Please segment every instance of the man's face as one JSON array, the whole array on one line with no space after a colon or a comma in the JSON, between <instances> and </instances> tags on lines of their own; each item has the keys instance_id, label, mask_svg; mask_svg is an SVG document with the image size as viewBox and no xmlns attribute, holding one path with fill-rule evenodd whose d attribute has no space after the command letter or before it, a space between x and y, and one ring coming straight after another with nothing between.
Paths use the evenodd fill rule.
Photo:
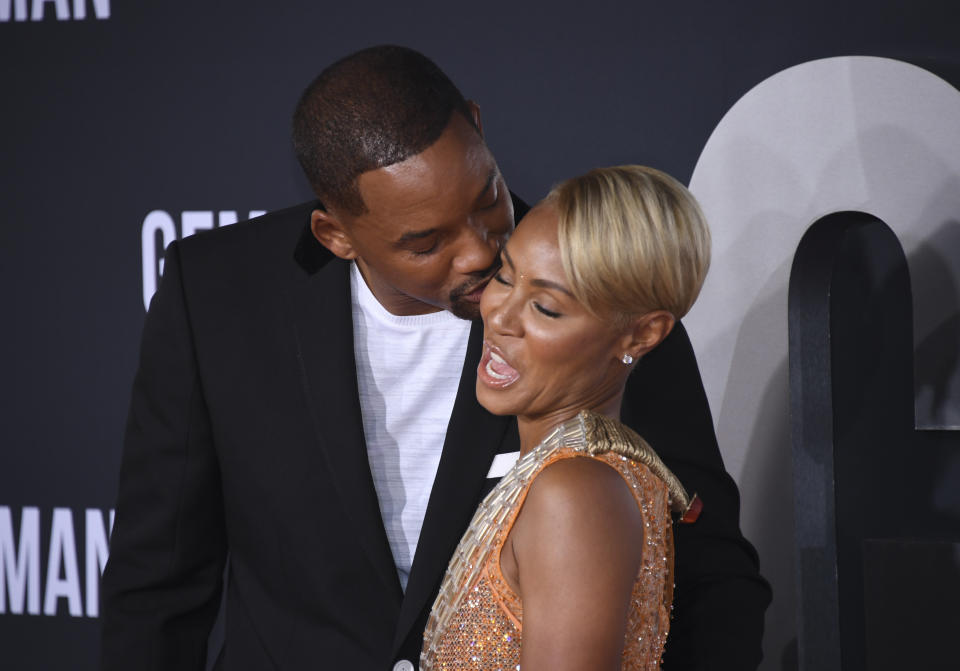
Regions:
<instances>
[{"instance_id":1,"label":"man's face","mask_svg":"<svg viewBox=\"0 0 960 671\"><path fill-rule=\"evenodd\" d=\"M396 315L415 315L446 309L465 319L478 318L481 292L498 266L498 253L514 228L513 206L507 186L479 132L459 113L455 113L440 138L426 150L399 163L364 173L358 178L358 188L368 211L356 216L330 211L331 217L340 223L340 243L331 244L317 225L317 212L314 216L314 234L339 257L354 258L372 292L386 309Z\"/></svg>"}]
</instances>

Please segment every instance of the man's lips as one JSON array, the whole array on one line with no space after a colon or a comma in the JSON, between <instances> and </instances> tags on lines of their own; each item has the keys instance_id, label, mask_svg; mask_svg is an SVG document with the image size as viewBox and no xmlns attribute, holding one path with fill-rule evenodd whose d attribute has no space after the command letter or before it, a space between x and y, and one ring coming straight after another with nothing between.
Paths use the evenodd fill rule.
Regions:
<instances>
[{"instance_id":1,"label":"man's lips","mask_svg":"<svg viewBox=\"0 0 960 671\"><path fill-rule=\"evenodd\" d=\"M473 288L463 292L460 296L463 299L469 302L479 303L482 295L483 291L491 279L489 276Z\"/></svg>"},{"instance_id":2,"label":"man's lips","mask_svg":"<svg viewBox=\"0 0 960 671\"><path fill-rule=\"evenodd\" d=\"M511 366L498 348L484 340L483 354L478 366L477 377L485 386L496 389L502 389L509 386L518 380L520 376L519 372Z\"/></svg>"}]
</instances>

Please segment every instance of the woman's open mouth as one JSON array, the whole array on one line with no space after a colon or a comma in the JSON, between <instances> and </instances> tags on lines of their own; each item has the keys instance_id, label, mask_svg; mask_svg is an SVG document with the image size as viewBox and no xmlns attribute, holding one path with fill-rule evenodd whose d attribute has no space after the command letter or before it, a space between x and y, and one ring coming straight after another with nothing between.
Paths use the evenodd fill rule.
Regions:
<instances>
[{"instance_id":1,"label":"woman's open mouth","mask_svg":"<svg viewBox=\"0 0 960 671\"><path fill-rule=\"evenodd\" d=\"M482 357L478 366L478 378L484 385L496 389L502 389L516 382L520 376L519 372L510 365L499 350L488 342L484 341Z\"/></svg>"}]
</instances>

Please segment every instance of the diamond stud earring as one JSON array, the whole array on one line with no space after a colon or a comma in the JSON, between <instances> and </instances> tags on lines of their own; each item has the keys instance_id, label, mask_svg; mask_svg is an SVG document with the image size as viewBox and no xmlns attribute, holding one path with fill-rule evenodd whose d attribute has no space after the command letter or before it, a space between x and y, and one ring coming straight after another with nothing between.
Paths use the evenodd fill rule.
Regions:
<instances>
[{"instance_id":1,"label":"diamond stud earring","mask_svg":"<svg viewBox=\"0 0 960 671\"><path fill-rule=\"evenodd\" d=\"M624 353L621 359L621 360L625 365L629 365L633 363L634 359L629 353Z\"/></svg>"}]
</instances>

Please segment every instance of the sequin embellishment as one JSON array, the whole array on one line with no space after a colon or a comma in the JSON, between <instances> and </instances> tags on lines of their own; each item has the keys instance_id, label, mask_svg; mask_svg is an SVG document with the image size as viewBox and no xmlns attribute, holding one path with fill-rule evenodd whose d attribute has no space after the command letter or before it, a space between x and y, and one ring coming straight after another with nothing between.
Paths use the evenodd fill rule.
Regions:
<instances>
[{"instance_id":1,"label":"sequin embellishment","mask_svg":"<svg viewBox=\"0 0 960 671\"><path fill-rule=\"evenodd\" d=\"M551 463L564 458L593 458L605 462L618 471L632 491L644 519L644 550L632 593L632 607L628 618L621 668L629 671L658 669L668 630L673 588L673 539L670 519L671 501L667 486L658 474L669 473L643 440L627 428L593 414L584 412L555 429L546 439L517 462L480 505L450 563L427 624L420 661L421 671L456 670L493 671L519 671L523 605L500 573L500 552L534 477ZM604 446L598 449L596 436L603 435ZM630 444L620 449L617 442Z\"/></svg>"}]
</instances>

